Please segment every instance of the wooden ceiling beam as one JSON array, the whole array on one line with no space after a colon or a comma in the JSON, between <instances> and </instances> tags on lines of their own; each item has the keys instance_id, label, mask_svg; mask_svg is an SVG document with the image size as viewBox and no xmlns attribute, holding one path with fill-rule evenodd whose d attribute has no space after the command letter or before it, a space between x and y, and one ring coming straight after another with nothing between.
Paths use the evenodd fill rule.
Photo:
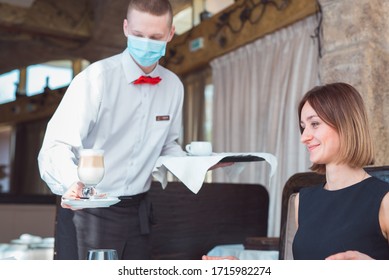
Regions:
<instances>
[{"instance_id":1,"label":"wooden ceiling beam","mask_svg":"<svg viewBox=\"0 0 389 280\"><path fill-rule=\"evenodd\" d=\"M0 3L0 26L4 33L30 34L35 35L78 40L92 37L91 36L93 25L93 10L88 0L69 0L65 1L37 1L28 9L7 4Z\"/></svg>"},{"instance_id":2,"label":"wooden ceiling beam","mask_svg":"<svg viewBox=\"0 0 389 280\"><path fill-rule=\"evenodd\" d=\"M300 0L296 1L288 0L256 1L238 0L235 4L229 7L185 33L174 38L168 45L167 53L161 64L168 68L179 75L184 75L199 68L204 67L215 58L225 54L268 34L301 20L317 12L318 10L316 0ZM195 51L189 50L191 44L203 45Z\"/></svg>"}]
</instances>

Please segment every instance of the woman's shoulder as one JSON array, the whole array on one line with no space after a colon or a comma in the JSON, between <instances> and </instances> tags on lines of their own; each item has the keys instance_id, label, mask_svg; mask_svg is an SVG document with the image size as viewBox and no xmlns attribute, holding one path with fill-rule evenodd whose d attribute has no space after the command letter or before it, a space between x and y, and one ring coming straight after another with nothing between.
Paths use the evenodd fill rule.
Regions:
<instances>
[{"instance_id":1,"label":"woman's shoulder","mask_svg":"<svg viewBox=\"0 0 389 280\"><path fill-rule=\"evenodd\" d=\"M367 184L375 187L387 192L389 191L389 182L383 180L383 179L373 176L371 176L367 182Z\"/></svg>"}]
</instances>

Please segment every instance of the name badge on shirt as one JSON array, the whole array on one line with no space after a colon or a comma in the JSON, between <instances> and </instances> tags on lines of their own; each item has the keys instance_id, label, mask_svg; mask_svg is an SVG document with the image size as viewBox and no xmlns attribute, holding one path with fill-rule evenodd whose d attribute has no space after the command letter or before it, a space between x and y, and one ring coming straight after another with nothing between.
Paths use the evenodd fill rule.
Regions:
<instances>
[{"instance_id":1,"label":"name badge on shirt","mask_svg":"<svg viewBox=\"0 0 389 280\"><path fill-rule=\"evenodd\" d=\"M162 115L160 116L156 116L156 121L169 121L170 120L170 116L168 115Z\"/></svg>"}]
</instances>

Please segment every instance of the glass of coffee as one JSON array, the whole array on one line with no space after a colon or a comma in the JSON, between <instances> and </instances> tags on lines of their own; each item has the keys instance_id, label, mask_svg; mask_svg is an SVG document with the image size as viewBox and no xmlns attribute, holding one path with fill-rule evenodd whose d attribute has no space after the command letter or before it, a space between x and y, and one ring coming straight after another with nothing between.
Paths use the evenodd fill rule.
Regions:
<instances>
[{"instance_id":1,"label":"glass of coffee","mask_svg":"<svg viewBox=\"0 0 389 280\"><path fill-rule=\"evenodd\" d=\"M80 151L80 158L78 166L78 176L80 180L84 185L82 192L82 198L87 199L91 197L96 193L95 186L100 183L104 176L104 151L97 149L85 149Z\"/></svg>"}]
</instances>

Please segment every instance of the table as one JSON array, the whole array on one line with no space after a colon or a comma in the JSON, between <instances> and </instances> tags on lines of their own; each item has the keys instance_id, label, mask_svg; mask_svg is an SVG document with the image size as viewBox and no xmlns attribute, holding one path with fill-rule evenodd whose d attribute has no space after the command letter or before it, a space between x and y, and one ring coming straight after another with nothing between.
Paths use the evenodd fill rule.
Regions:
<instances>
[{"instance_id":1,"label":"table","mask_svg":"<svg viewBox=\"0 0 389 280\"><path fill-rule=\"evenodd\" d=\"M212 256L217 256L221 257L226 256L234 256L241 260L278 260L279 256L279 251L248 250L244 250L244 245L240 244L233 244L231 245L221 245L215 246L212 250L207 253L207 255Z\"/></svg>"},{"instance_id":2,"label":"table","mask_svg":"<svg viewBox=\"0 0 389 280\"><path fill-rule=\"evenodd\" d=\"M27 245L22 244L2 243L0 245L0 260L3 259L27 260L53 260L54 248L52 247L31 247Z\"/></svg>"}]
</instances>

